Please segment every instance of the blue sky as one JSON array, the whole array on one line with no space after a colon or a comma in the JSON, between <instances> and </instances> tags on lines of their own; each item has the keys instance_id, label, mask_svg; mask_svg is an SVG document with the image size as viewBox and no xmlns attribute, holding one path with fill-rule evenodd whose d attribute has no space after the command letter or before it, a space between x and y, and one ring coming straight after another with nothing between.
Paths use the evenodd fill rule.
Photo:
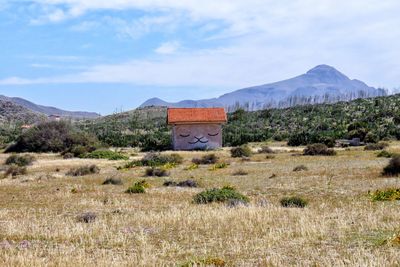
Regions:
<instances>
[{"instance_id":1,"label":"blue sky","mask_svg":"<svg viewBox=\"0 0 400 267\"><path fill-rule=\"evenodd\" d=\"M105 114L134 108L149 98L156 96L168 101L216 97L224 93L244 87L272 82L296 76L319 64L332 65L350 77L362 80L372 86L391 88L400 87L400 15L400 2L393 0L380 1L376 0L283 0L279 1L263 0L88 0L54 0L8 1L0 0L0 59L2 63L0 70L0 94L23 97L40 104L51 105L66 109L95 111Z\"/></svg>"}]
</instances>

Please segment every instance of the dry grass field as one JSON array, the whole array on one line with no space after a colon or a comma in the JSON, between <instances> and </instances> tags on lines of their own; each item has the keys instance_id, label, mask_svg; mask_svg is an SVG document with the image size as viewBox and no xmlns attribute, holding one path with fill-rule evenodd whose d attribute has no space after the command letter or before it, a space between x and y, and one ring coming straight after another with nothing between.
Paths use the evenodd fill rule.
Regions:
<instances>
[{"instance_id":1,"label":"dry grass field","mask_svg":"<svg viewBox=\"0 0 400 267\"><path fill-rule=\"evenodd\" d=\"M227 168L210 171L210 166L202 165L196 170L185 170L191 163L191 159L207 152L179 152L184 158L184 162L171 170L170 177L144 178L144 166L125 171L115 169L125 161L77 159L64 160L61 156L54 154L36 154L37 161L29 167L26 175L0 180L0 266L214 266L281 266L400 266L400 246L394 238L400 234L400 201L372 202L367 192L388 187L400 187L400 178L382 177L380 173L390 159L376 157L377 151L365 151L361 148L339 149L337 156L300 156L301 149L293 150L280 143L272 143L271 147L278 152L268 159L265 154L255 154L247 161L231 157L228 149L215 152L222 161L230 163ZM220 187L230 185L250 198L249 206L229 207L225 204L193 204L192 197L206 188ZM95 163L101 170L99 174L77 177L65 176L70 168ZM280 198L295 195L308 199L309 205L304 208L285 208L280 205ZM126 194L125 190L135 182L145 179L152 185L145 194ZM180 181L192 178L200 184L199 188L164 187L163 182L167 180ZM98 217L91 223L78 222L76 217L85 212L94 212ZM103 180L112 177L122 178L123 185L102 185ZM392 142L389 151L400 152L400 143ZM309 170L293 172L294 167L304 164ZM232 175L240 169L249 174L238 176ZM0 164L4 162L8 155L0 154Z\"/></svg>"}]
</instances>

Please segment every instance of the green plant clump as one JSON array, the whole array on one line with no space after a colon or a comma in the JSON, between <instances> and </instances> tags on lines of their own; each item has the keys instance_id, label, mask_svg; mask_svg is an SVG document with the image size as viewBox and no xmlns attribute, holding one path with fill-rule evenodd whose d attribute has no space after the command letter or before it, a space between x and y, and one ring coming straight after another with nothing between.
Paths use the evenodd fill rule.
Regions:
<instances>
[{"instance_id":1,"label":"green plant clump","mask_svg":"<svg viewBox=\"0 0 400 267\"><path fill-rule=\"evenodd\" d=\"M232 148L231 151L231 156L236 158L239 157L250 157L252 154L252 152L250 148L246 145L241 145L243 146Z\"/></svg>"},{"instance_id":2,"label":"green plant clump","mask_svg":"<svg viewBox=\"0 0 400 267\"><path fill-rule=\"evenodd\" d=\"M145 189L151 186L145 181L143 180L138 182L137 182L133 185L128 188L125 192L125 193L134 194L138 194L145 193L146 191Z\"/></svg>"},{"instance_id":3,"label":"green plant clump","mask_svg":"<svg viewBox=\"0 0 400 267\"><path fill-rule=\"evenodd\" d=\"M372 200L375 201L389 201L400 200L400 188L387 188L389 189L377 190L375 192L369 193Z\"/></svg>"},{"instance_id":4,"label":"green plant clump","mask_svg":"<svg viewBox=\"0 0 400 267\"><path fill-rule=\"evenodd\" d=\"M203 204L215 202L225 202L229 200L239 200L245 203L249 203L249 198L238 192L233 188L228 186L226 186L221 189L215 188L206 190L195 195L193 199L194 203L199 204Z\"/></svg>"},{"instance_id":5,"label":"green plant clump","mask_svg":"<svg viewBox=\"0 0 400 267\"><path fill-rule=\"evenodd\" d=\"M300 197L292 196L294 197L287 197L283 198L280 200L281 206L286 207L290 207L303 208L307 206L308 205L308 201Z\"/></svg>"},{"instance_id":6,"label":"green plant clump","mask_svg":"<svg viewBox=\"0 0 400 267\"><path fill-rule=\"evenodd\" d=\"M129 157L120 153L109 150L97 150L83 155L82 154L81 158L99 159L118 160L128 160L129 158Z\"/></svg>"}]
</instances>

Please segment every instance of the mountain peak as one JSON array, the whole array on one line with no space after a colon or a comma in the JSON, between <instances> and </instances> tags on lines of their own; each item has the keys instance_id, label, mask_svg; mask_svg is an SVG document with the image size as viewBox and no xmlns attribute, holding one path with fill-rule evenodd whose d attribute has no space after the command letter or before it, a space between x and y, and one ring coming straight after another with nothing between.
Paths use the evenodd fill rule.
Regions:
<instances>
[{"instance_id":1,"label":"mountain peak","mask_svg":"<svg viewBox=\"0 0 400 267\"><path fill-rule=\"evenodd\" d=\"M306 74L309 75L315 76L323 81L335 82L341 80L346 80L350 79L347 76L340 72L338 70L331 66L322 64L315 67L308 71Z\"/></svg>"}]
</instances>

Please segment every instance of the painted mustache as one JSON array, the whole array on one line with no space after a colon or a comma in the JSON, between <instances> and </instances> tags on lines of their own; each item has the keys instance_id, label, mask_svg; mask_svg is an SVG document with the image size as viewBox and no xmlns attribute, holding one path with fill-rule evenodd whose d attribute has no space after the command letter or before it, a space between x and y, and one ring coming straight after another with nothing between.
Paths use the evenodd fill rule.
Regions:
<instances>
[{"instance_id":1,"label":"painted mustache","mask_svg":"<svg viewBox=\"0 0 400 267\"><path fill-rule=\"evenodd\" d=\"M199 138L195 136L193 137L197 140L193 142L188 142L188 143L193 145L194 144L200 143L204 144L209 142L209 140L205 139L206 140L201 140L205 137L203 136Z\"/></svg>"}]
</instances>

